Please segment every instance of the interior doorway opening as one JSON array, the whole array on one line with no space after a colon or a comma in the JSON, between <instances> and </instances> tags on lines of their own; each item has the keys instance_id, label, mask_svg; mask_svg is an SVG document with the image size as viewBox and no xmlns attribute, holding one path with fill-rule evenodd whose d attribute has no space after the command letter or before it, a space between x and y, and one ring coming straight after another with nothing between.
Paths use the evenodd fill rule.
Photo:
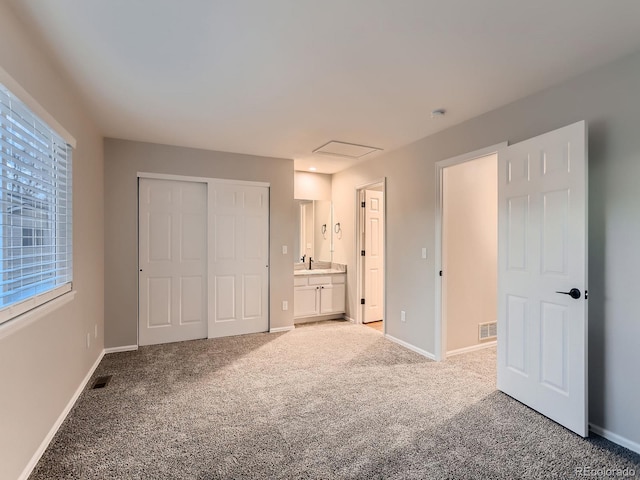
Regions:
<instances>
[{"instance_id":1,"label":"interior doorway opening","mask_svg":"<svg viewBox=\"0 0 640 480\"><path fill-rule=\"evenodd\" d=\"M496 345L497 329L497 157L495 153L444 168L442 172L442 299L443 345L446 357Z\"/></svg>"},{"instance_id":2,"label":"interior doorway opening","mask_svg":"<svg viewBox=\"0 0 640 480\"><path fill-rule=\"evenodd\" d=\"M498 227L497 152L507 144L503 143L436 163L437 190L436 195L436 289L435 358L443 361L446 357L491 347L497 344Z\"/></svg>"},{"instance_id":3,"label":"interior doorway opening","mask_svg":"<svg viewBox=\"0 0 640 480\"><path fill-rule=\"evenodd\" d=\"M504 144L482 151L437 163L436 256L439 263L436 272L436 359L441 360L447 355L447 322L443 321L443 278L448 274L442 265L442 210L445 168L498 151L497 176L498 253L497 258L497 389L580 435L588 436L588 365L587 336L588 310L586 301L587 283L587 220L588 216L587 187L587 122L581 121L508 146Z\"/></svg>"},{"instance_id":4,"label":"interior doorway opening","mask_svg":"<svg viewBox=\"0 0 640 480\"><path fill-rule=\"evenodd\" d=\"M356 249L358 269L357 275L358 281L358 297L360 301L360 307L358 311L357 322L369 325L384 333L386 329L384 324L385 310L385 202L386 192L384 179L377 182L359 187L356 192L357 224L357 244Z\"/></svg>"}]
</instances>

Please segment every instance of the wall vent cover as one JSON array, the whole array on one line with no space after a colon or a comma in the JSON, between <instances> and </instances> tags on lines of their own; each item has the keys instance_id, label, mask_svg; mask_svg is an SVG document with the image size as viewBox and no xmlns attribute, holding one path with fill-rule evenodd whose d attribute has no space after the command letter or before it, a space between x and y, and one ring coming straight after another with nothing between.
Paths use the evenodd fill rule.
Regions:
<instances>
[{"instance_id":1,"label":"wall vent cover","mask_svg":"<svg viewBox=\"0 0 640 480\"><path fill-rule=\"evenodd\" d=\"M497 322L489 322L483 323L478 324L479 340L484 340L493 339L497 338Z\"/></svg>"}]
</instances>

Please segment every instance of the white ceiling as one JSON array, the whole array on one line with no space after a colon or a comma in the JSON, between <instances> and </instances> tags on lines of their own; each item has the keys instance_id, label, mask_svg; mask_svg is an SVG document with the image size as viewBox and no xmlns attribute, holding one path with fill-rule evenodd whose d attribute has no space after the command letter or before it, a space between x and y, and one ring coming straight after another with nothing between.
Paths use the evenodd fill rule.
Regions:
<instances>
[{"instance_id":1,"label":"white ceiling","mask_svg":"<svg viewBox=\"0 0 640 480\"><path fill-rule=\"evenodd\" d=\"M321 0L6 0L44 43L84 97L105 136L176 145L294 159L297 171L316 166L319 172L334 173L358 161L311 153L331 139L392 150L640 49L640 3L636 0ZM440 107L448 110L445 117L433 121L429 112Z\"/></svg>"}]
</instances>

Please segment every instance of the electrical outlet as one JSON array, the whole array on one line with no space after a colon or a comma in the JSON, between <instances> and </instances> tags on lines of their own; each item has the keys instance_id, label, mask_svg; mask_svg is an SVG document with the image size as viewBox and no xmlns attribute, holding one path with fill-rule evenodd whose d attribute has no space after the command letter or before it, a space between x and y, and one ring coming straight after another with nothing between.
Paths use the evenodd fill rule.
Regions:
<instances>
[{"instance_id":1,"label":"electrical outlet","mask_svg":"<svg viewBox=\"0 0 640 480\"><path fill-rule=\"evenodd\" d=\"M283 311L287 311L288 309L288 301L284 300L286 301L282 301L282 309Z\"/></svg>"},{"instance_id":2,"label":"electrical outlet","mask_svg":"<svg viewBox=\"0 0 640 480\"><path fill-rule=\"evenodd\" d=\"M422 259L427 259L427 248L422 248Z\"/></svg>"},{"instance_id":3,"label":"electrical outlet","mask_svg":"<svg viewBox=\"0 0 640 480\"><path fill-rule=\"evenodd\" d=\"M87 333L87 348L91 347L90 346L90 333Z\"/></svg>"},{"instance_id":4,"label":"electrical outlet","mask_svg":"<svg viewBox=\"0 0 640 480\"><path fill-rule=\"evenodd\" d=\"M405 311L401 311L400 314L400 318L401 322L406 322L406 313Z\"/></svg>"},{"instance_id":5,"label":"electrical outlet","mask_svg":"<svg viewBox=\"0 0 640 480\"><path fill-rule=\"evenodd\" d=\"M98 336L98 325L96 324L94 324L94 338L98 339L97 338Z\"/></svg>"}]
</instances>

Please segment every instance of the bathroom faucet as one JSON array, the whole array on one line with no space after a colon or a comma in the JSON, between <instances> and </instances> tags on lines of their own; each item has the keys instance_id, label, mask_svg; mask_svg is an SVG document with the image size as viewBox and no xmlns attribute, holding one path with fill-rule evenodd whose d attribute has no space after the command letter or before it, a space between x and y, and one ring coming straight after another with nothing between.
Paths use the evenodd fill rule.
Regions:
<instances>
[{"instance_id":1,"label":"bathroom faucet","mask_svg":"<svg viewBox=\"0 0 640 480\"><path fill-rule=\"evenodd\" d=\"M312 268L312 264L313 260L311 256L309 256L309 270L313 269Z\"/></svg>"},{"instance_id":2,"label":"bathroom faucet","mask_svg":"<svg viewBox=\"0 0 640 480\"><path fill-rule=\"evenodd\" d=\"M305 262L306 256L306 254L303 254L302 258L301 256L301 261L304 265Z\"/></svg>"}]
</instances>

